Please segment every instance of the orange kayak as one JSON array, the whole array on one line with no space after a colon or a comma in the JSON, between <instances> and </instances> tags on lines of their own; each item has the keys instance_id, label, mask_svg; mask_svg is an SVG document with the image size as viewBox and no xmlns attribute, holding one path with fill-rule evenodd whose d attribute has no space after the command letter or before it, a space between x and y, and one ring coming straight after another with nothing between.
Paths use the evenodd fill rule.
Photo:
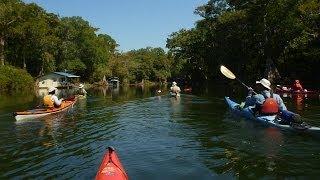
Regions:
<instances>
[{"instance_id":1,"label":"orange kayak","mask_svg":"<svg viewBox=\"0 0 320 180\"><path fill-rule=\"evenodd\" d=\"M25 111L17 112L14 113L15 118L17 121L22 120L29 119L33 119L43 117L48 115L57 113L62 112L68 109L73 106L76 101L76 98L74 98L72 99L64 100L59 108L55 108L45 109L45 108L29 110Z\"/></svg>"},{"instance_id":2,"label":"orange kayak","mask_svg":"<svg viewBox=\"0 0 320 180\"><path fill-rule=\"evenodd\" d=\"M108 147L107 151L104 156L103 160L96 175L96 180L128 180L128 177L118 157L114 148L110 147Z\"/></svg>"}]
</instances>

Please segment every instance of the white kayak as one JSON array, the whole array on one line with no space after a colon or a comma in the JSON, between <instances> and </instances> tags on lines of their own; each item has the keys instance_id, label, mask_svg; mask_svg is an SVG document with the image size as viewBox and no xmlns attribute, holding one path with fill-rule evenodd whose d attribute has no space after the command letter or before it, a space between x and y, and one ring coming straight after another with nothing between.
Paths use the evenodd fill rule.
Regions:
<instances>
[{"instance_id":1,"label":"white kayak","mask_svg":"<svg viewBox=\"0 0 320 180\"><path fill-rule=\"evenodd\" d=\"M34 119L43 117L48 115L53 114L59 113L67 110L72 107L75 103L76 102L76 98L75 98L71 100L64 100L59 108L53 108L45 109L45 108L29 110L25 111L17 112L14 113L15 118L17 121L29 119Z\"/></svg>"}]
</instances>

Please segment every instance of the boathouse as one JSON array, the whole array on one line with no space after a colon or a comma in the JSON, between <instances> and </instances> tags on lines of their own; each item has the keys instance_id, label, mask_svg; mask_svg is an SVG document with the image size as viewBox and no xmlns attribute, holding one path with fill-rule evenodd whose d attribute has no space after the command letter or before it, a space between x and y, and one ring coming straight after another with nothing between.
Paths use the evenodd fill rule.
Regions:
<instances>
[{"instance_id":1,"label":"boathouse","mask_svg":"<svg viewBox=\"0 0 320 180\"><path fill-rule=\"evenodd\" d=\"M38 81L38 87L41 88L46 88L50 87L63 88L72 86L72 84L79 81L80 76L79 76L64 72L53 72L51 73L46 75L39 78Z\"/></svg>"}]
</instances>

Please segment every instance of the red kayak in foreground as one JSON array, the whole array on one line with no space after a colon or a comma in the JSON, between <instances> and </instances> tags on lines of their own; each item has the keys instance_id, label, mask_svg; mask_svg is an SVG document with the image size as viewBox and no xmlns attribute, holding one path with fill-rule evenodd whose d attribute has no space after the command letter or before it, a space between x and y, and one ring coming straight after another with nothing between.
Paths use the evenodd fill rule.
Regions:
<instances>
[{"instance_id":1,"label":"red kayak in foreground","mask_svg":"<svg viewBox=\"0 0 320 180\"><path fill-rule=\"evenodd\" d=\"M128 180L128 177L118 157L114 148L110 147L108 147L107 151L104 156L103 160L96 175L96 180Z\"/></svg>"}]
</instances>

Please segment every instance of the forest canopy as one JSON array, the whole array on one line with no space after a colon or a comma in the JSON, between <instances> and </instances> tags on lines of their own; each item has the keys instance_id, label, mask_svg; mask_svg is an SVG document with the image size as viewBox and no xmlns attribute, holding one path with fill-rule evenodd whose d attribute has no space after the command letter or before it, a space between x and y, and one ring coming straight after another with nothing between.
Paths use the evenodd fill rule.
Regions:
<instances>
[{"instance_id":1,"label":"forest canopy","mask_svg":"<svg viewBox=\"0 0 320 180\"><path fill-rule=\"evenodd\" d=\"M140 82L144 80L153 81L165 81L171 75L170 71L171 61L170 57L162 48L154 48L148 47L123 53L117 51L118 44L112 37L106 34L98 34L98 28L91 26L89 22L80 17L60 17L55 14L46 12L45 10L34 3L27 4L19 0L2 0L0 4L0 65L9 65L24 69L35 78L54 71L66 71L71 72L81 76L82 80L90 82L100 81L105 77L117 76L126 82Z\"/></svg>"},{"instance_id":2,"label":"forest canopy","mask_svg":"<svg viewBox=\"0 0 320 180\"><path fill-rule=\"evenodd\" d=\"M198 7L194 12L203 18L196 22L196 26L191 29L183 29L177 32L172 33L167 40L167 47L172 54L181 73L203 80L210 79L217 79L219 76L218 66L223 63L232 69L243 78L253 80L262 77L267 77L272 80L283 81L290 81L294 79L301 79L307 82L315 84L320 84L320 79L316 75L320 66L320 4L318 0L245 0L241 1L229 0L209 0L208 3Z\"/></svg>"},{"instance_id":3,"label":"forest canopy","mask_svg":"<svg viewBox=\"0 0 320 180\"><path fill-rule=\"evenodd\" d=\"M174 32L168 37L166 46L168 51L161 48L147 47L126 52L119 52L117 43L110 35L98 33L98 28L91 26L89 22L80 17L60 17L55 14L46 12L43 8L34 3L27 4L20 0L1 0L0 7L0 65L7 65L23 69L35 78L54 71L66 71L81 75L82 81L96 82L108 77L117 76L122 82L131 83L138 83L146 81L161 82L166 82L168 78L180 78L195 82L202 82L220 79L218 68L223 63L244 79L253 80L263 77L280 82L289 82L294 79L300 79L311 84L320 84L320 78L316 77L320 63L320 13L320 4L318 0L246 0L242 1L230 0L210 0L205 4L196 8L194 13L202 18L195 23L195 28L181 30Z\"/></svg>"}]
</instances>

